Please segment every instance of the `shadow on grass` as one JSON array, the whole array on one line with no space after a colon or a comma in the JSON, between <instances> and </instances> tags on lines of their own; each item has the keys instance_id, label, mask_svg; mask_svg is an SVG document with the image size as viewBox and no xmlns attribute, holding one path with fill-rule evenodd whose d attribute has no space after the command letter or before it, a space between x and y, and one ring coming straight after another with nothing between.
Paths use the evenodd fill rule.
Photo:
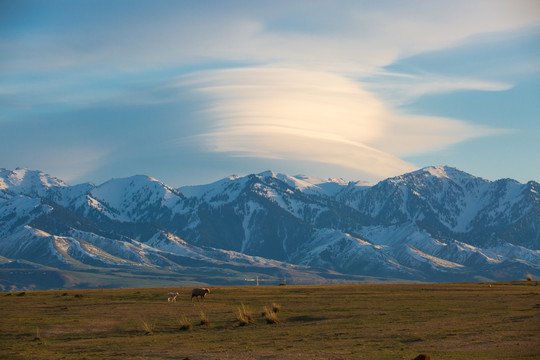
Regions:
<instances>
[{"instance_id":1,"label":"shadow on grass","mask_svg":"<svg viewBox=\"0 0 540 360\"><path fill-rule=\"evenodd\" d=\"M299 316L291 317L287 318L286 321L291 322L313 322L327 320L329 319L326 317L314 315L302 315L304 316Z\"/></svg>"}]
</instances>

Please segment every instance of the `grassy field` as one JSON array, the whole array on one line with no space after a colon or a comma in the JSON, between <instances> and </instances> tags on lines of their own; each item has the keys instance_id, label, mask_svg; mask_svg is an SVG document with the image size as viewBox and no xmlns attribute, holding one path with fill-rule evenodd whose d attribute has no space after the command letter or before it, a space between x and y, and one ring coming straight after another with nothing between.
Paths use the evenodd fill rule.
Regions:
<instances>
[{"instance_id":1,"label":"grassy field","mask_svg":"<svg viewBox=\"0 0 540 360\"><path fill-rule=\"evenodd\" d=\"M0 293L0 359L7 359L261 359L413 359L421 353L430 354L432 359L540 359L540 288L535 281L510 283L415 284L334 285L330 286L270 286L214 287L204 302L190 302L190 288L166 288L87 290L65 290L7 293ZM180 291L177 303L167 303L167 292ZM243 321L241 326L239 312L245 310ZM262 316L265 306L269 320ZM274 307L280 310L272 315Z\"/></svg>"}]
</instances>

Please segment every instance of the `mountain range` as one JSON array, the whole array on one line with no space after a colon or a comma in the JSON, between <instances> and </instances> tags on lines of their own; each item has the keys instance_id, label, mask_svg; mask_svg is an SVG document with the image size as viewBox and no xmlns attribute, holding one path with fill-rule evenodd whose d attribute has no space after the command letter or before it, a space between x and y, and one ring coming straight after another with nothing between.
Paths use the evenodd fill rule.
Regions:
<instances>
[{"instance_id":1,"label":"mountain range","mask_svg":"<svg viewBox=\"0 0 540 360\"><path fill-rule=\"evenodd\" d=\"M264 284L399 281L429 282L521 280L528 274L540 276L540 184L534 181L523 184L511 179L489 181L448 166L434 166L380 181L376 184L280 174L269 171L245 176L232 176L207 185L173 188L151 177L142 175L110 180L100 185L89 183L70 186L63 181L37 170L21 169L12 170L0 169L0 290L105 287L170 286L196 284L243 284L257 281Z\"/></svg>"}]
</instances>

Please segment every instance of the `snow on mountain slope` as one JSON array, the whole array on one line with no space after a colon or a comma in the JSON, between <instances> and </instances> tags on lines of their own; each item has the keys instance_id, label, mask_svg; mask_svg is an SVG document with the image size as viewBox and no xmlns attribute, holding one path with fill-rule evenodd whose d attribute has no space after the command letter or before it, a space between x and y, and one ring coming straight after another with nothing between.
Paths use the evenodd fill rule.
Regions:
<instances>
[{"instance_id":1,"label":"snow on mountain slope","mask_svg":"<svg viewBox=\"0 0 540 360\"><path fill-rule=\"evenodd\" d=\"M183 196L177 191L153 178L143 175L111 180L91 190L89 194L88 205L101 212L110 218L116 220L133 222L142 221L158 216L171 216L171 212L181 212Z\"/></svg>"},{"instance_id":2,"label":"snow on mountain slope","mask_svg":"<svg viewBox=\"0 0 540 360\"><path fill-rule=\"evenodd\" d=\"M242 226L244 234L242 242L240 249L240 252L245 253L248 246L252 241L257 241L257 239L252 239L251 229L253 225L253 223L257 221L256 216L260 213L264 213L264 207L258 203L254 201L249 201L240 209L239 207L235 208L236 212L240 214L243 213Z\"/></svg>"},{"instance_id":3,"label":"snow on mountain slope","mask_svg":"<svg viewBox=\"0 0 540 360\"><path fill-rule=\"evenodd\" d=\"M185 256L191 258L199 259L203 257L201 254L202 249L190 244L183 240L179 237L173 234L160 231L155 234L152 238L144 243L147 246L167 252L173 253L177 255Z\"/></svg>"},{"instance_id":4,"label":"snow on mountain slope","mask_svg":"<svg viewBox=\"0 0 540 360\"><path fill-rule=\"evenodd\" d=\"M64 182L54 177L52 177L40 171L31 170L24 168L18 168L12 171L5 169L0 169L0 190L3 190L13 194L20 194L38 196L43 196L48 188L55 187L63 187L68 186Z\"/></svg>"},{"instance_id":5,"label":"snow on mountain slope","mask_svg":"<svg viewBox=\"0 0 540 360\"><path fill-rule=\"evenodd\" d=\"M471 176L456 169L445 167L430 167L382 181L366 192L364 197L355 204L361 211L366 212L372 216L395 223L413 220L423 220L427 217L438 221L452 230L464 229L477 213L475 207L481 206L483 196L487 190L488 182Z\"/></svg>"},{"instance_id":6,"label":"snow on mountain slope","mask_svg":"<svg viewBox=\"0 0 540 360\"><path fill-rule=\"evenodd\" d=\"M292 215L298 218L305 218L304 211L308 206L310 214L314 217L318 216L323 209L323 207L316 202L307 199L300 196L287 186L283 187L286 183L281 183L275 182L276 178L264 177L261 182L254 183L251 188L251 192L261 197L269 200Z\"/></svg>"},{"instance_id":7,"label":"snow on mountain slope","mask_svg":"<svg viewBox=\"0 0 540 360\"><path fill-rule=\"evenodd\" d=\"M518 211L527 212L536 200L529 201L529 208L520 202L525 195L539 196L526 191L527 185L520 184L512 180L500 180L496 182L492 182L476 177L453 168L440 166L426 168L382 181L371 188L352 191L343 196L344 202L364 213L380 220L395 224L413 221L421 221L443 225L448 230L459 233L465 233L472 230L478 223L478 218L482 217L480 222L484 225L495 225L503 220L510 223L519 219ZM517 210L511 211L516 203L520 203Z\"/></svg>"},{"instance_id":8,"label":"snow on mountain slope","mask_svg":"<svg viewBox=\"0 0 540 360\"><path fill-rule=\"evenodd\" d=\"M18 227L26 225L43 214L49 213L53 210L50 206L42 204L41 200L37 198L32 198L22 195L17 195L5 200L0 200L0 237L6 236L12 232Z\"/></svg>"},{"instance_id":9,"label":"snow on mountain slope","mask_svg":"<svg viewBox=\"0 0 540 360\"><path fill-rule=\"evenodd\" d=\"M397 263L409 268L417 268L423 263L428 263L435 270L444 271L448 268L459 268L460 264L454 265L451 258L446 258L444 249L447 249L447 244L433 238L429 233L413 224L408 224L404 226L395 225L387 226L374 226L362 228L361 235L372 243L380 246L383 252Z\"/></svg>"},{"instance_id":10,"label":"snow on mountain slope","mask_svg":"<svg viewBox=\"0 0 540 360\"><path fill-rule=\"evenodd\" d=\"M67 208L74 208L74 209L82 207L88 203L88 195L95 187L95 185L91 183L78 184L78 185L62 187L52 187L48 189L46 197L51 200L58 204Z\"/></svg>"},{"instance_id":11,"label":"snow on mountain slope","mask_svg":"<svg viewBox=\"0 0 540 360\"><path fill-rule=\"evenodd\" d=\"M246 182L250 179L248 176L241 177L234 175L229 177L207 185L185 186L178 189L184 196L196 198L200 201L212 203L216 206L221 204L230 202L235 200L245 186Z\"/></svg>"},{"instance_id":12,"label":"snow on mountain slope","mask_svg":"<svg viewBox=\"0 0 540 360\"><path fill-rule=\"evenodd\" d=\"M463 268L463 265L449 261L430 255L419 250L410 244L408 247L409 253L415 258L423 262L427 262L433 267L439 270L446 269Z\"/></svg>"},{"instance_id":13,"label":"snow on mountain slope","mask_svg":"<svg viewBox=\"0 0 540 360\"><path fill-rule=\"evenodd\" d=\"M53 242L53 238L50 234L25 226L9 234L0 237L0 247L2 256L13 259L25 259L40 264L56 267L64 267L66 263L55 248Z\"/></svg>"},{"instance_id":14,"label":"snow on mountain slope","mask_svg":"<svg viewBox=\"0 0 540 360\"><path fill-rule=\"evenodd\" d=\"M109 254L114 257L124 261L119 264L130 264L134 265L147 264L151 263L145 255L146 251L144 247L140 243L136 243L130 240L132 239L121 240L113 239L97 235L93 233L85 232L77 230L72 230L70 233L71 237L82 240L100 249L105 253Z\"/></svg>"},{"instance_id":15,"label":"snow on mountain slope","mask_svg":"<svg viewBox=\"0 0 540 360\"><path fill-rule=\"evenodd\" d=\"M383 246L383 250L390 256L396 259L400 263L412 267L418 267L414 259L428 262L435 268L454 268L467 267L472 269L501 264L505 262L516 262L525 263L535 268L540 266L540 250L534 250L510 244L495 245L483 248L475 246L453 239L438 239L433 237L426 231L412 224L406 226L399 226L395 225L390 227L380 226L367 227L363 229L362 236L374 244Z\"/></svg>"},{"instance_id":16,"label":"snow on mountain slope","mask_svg":"<svg viewBox=\"0 0 540 360\"><path fill-rule=\"evenodd\" d=\"M98 255L100 249L102 261L112 261L109 259L123 259L123 261L115 260L117 265L146 266L171 266L175 267L182 266L182 258L220 265L226 264L239 266L246 265L257 267L270 267L274 268L287 267L287 264L277 261L260 257L251 256L232 251L210 248L203 248L190 244L171 233L157 232L150 240L143 243L130 239L120 241L110 239L90 233L73 231L73 237L84 244L90 244L97 249L93 252Z\"/></svg>"},{"instance_id":17,"label":"snow on mountain slope","mask_svg":"<svg viewBox=\"0 0 540 360\"><path fill-rule=\"evenodd\" d=\"M367 241L339 231L331 229L320 229L314 233L310 241L303 244L296 252L293 256L294 261L304 265L317 266L325 267L348 273L362 271L368 272L377 271L386 273L407 270L401 266L384 251L384 246L373 244ZM365 261L369 258L369 262Z\"/></svg>"},{"instance_id":18,"label":"snow on mountain slope","mask_svg":"<svg viewBox=\"0 0 540 360\"><path fill-rule=\"evenodd\" d=\"M231 251L207 247L203 248L190 244L171 233L159 232L152 239L144 244L161 251L168 252L177 255L183 256L188 258L202 260L219 264L249 265L259 267L271 267L275 268L286 267L293 267L280 261L247 255L240 252Z\"/></svg>"},{"instance_id":19,"label":"snow on mountain slope","mask_svg":"<svg viewBox=\"0 0 540 360\"><path fill-rule=\"evenodd\" d=\"M195 197L205 201L214 203L217 205L228 202L234 201L251 179L256 178L261 182L268 185L277 180L288 186L292 191L296 190L309 195L329 196L333 196L350 184L342 179L321 179L304 175L291 176L270 171L266 171L261 173L242 177L234 175L229 177L207 185L191 186L185 186L177 189L187 197ZM361 183L365 186L370 186L366 183Z\"/></svg>"},{"instance_id":20,"label":"snow on mountain slope","mask_svg":"<svg viewBox=\"0 0 540 360\"><path fill-rule=\"evenodd\" d=\"M116 265L125 263L123 259L116 258L93 246L80 240L70 237L57 236L49 234L43 231L26 226L14 233L0 239L0 244L4 256L15 259L31 259L32 261L43 265L62 268L67 268L91 265Z\"/></svg>"},{"instance_id":21,"label":"snow on mountain slope","mask_svg":"<svg viewBox=\"0 0 540 360\"><path fill-rule=\"evenodd\" d=\"M491 187L490 192L486 206L479 211L483 224L497 224L506 223L518 220L534 207L536 202L537 206L540 197L529 184L524 185L510 179L495 181ZM521 204L527 196L532 197L534 201L527 204Z\"/></svg>"},{"instance_id":22,"label":"snow on mountain slope","mask_svg":"<svg viewBox=\"0 0 540 360\"><path fill-rule=\"evenodd\" d=\"M244 204L257 202L270 203L279 207L293 216L304 221L315 222L328 210L327 203L330 199L323 190L310 183L285 175L268 171L259 174L242 177L233 176L208 185L196 187L183 187L178 189L191 200L196 200L194 208L200 205L204 207L210 207L214 209L224 209L228 205L232 205L237 216L245 218L242 222L251 217L248 210L254 206L234 205L240 203ZM245 231L244 241L250 231ZM192 220L200 225L200 219Z\"/></svg>"},{"instance_id":23,"label":"snow on mountain slope","mask_svg":"<svg viewBox=\"0 0 540 360\"><path fill-rule=\"evenodd\" d=\"M51 176L40 171L19 168L12 171L4 169L0 169L0 200L6 200L13 196L25 196L33 199L42 198L48 198L63 206L73 206L77 207L81 206L84 202L85 195L95 186L89 183L72 186L68 185L60 179Z\"/></svg>"},{"instance_id":24,"label":"snow on mountain slope","mask_svg":"<svg viewBox=\"0 0 540 360\"><path fill-rule=\"evenodd\" d=\"M79 238L53 236L53 245L62 259L67 263L73 266L111 266L115 265L119 266L126 265L140 265L140 263L131 263L122 258L114 256L98 247Z\"/></svg>"},{"instance_id":25,"label":"snow on mountain slope","mask_svg":"<svg viewBox=\"0 0 540 360\"><path fill-rule=\"evenodd\" d=\"M279 173L275 173L271 171L267 171L257 175L263 178L271 178L278 179L292 188L308 195L331 196L335 195L349 184L349 183L340 178L336 178L322 179L305 175L301 175L291 176Z\"/></svg>"}]
</instances>

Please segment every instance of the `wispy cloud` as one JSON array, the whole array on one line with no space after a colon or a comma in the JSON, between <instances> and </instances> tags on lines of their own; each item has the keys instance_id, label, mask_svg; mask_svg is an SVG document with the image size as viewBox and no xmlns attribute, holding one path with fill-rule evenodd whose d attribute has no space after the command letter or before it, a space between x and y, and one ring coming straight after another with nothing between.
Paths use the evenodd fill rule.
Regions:
<instances>
[{"instance_id":1,"label":"wispy cloud","mask_svg":"<svg viewBox=\"0 0 540 360\"><path fill-rule=\"evenodd\" d=\"M35 149L22 147L10 149L17 152L17 160L6 161L2 164L11 168L20 167L27 167L33 169L38 169L60 178L69 183L73 183L73 181L87 181L92 177L93 173L101 167L106 161L107 157L112 154L111 149L106 149L102 147L82 145L71 145L68 152L65 145L60 143L56 144L46 143L41 145L40 149Z\"/></svg>"},{"instance_id":2,"label":"wispy cloud","mask_svg":"<svg viewBox=\"0 0 540 360\"><path fill-rule=\"evenodd\" d=\"M365 80L364 86L368 89L375 92L378 96L390 105L394 107L398 107L413 102L421 97L425 95L430 95L450 93L458 91L504 91L512 88L513 84L501 81L491 80L493 81L472 78L468 77L454 77L430 73L417 74L395 73L382 71L373 74Z\"/></svg>"},{"instance_id":3,"label":"wispy cloud","mask_svg":"<svg viewBox=\"0 0 540 360\"><path fill-rule=\"evenodd\" d=\"M373 70L403 57L456 45L475 34L490 33L539 24L539 3L534 0L496 1L483 0L471 1L460 0L446 3L433 3L424 1L390 2L389 6L368 1L320 1L314 6L312 1L275 1L267 4L241 2L205 4L177 2L157 2L151 6L143 2L133 1L112 3L99 1L82 6L53 3L39 19L40 26L32 25L23 31L5 32L0 41L0 64L5 71L18 72L49 71L85 68L136 71L205 62L226 61L269 63L291 65L328 70L333 72ZM50 14L55 12L66 17L58 18ZM121 10L126 14L121 17L115 16ZM30 5L26 12L35 9Z\"/></svg>"}]
</instances>

